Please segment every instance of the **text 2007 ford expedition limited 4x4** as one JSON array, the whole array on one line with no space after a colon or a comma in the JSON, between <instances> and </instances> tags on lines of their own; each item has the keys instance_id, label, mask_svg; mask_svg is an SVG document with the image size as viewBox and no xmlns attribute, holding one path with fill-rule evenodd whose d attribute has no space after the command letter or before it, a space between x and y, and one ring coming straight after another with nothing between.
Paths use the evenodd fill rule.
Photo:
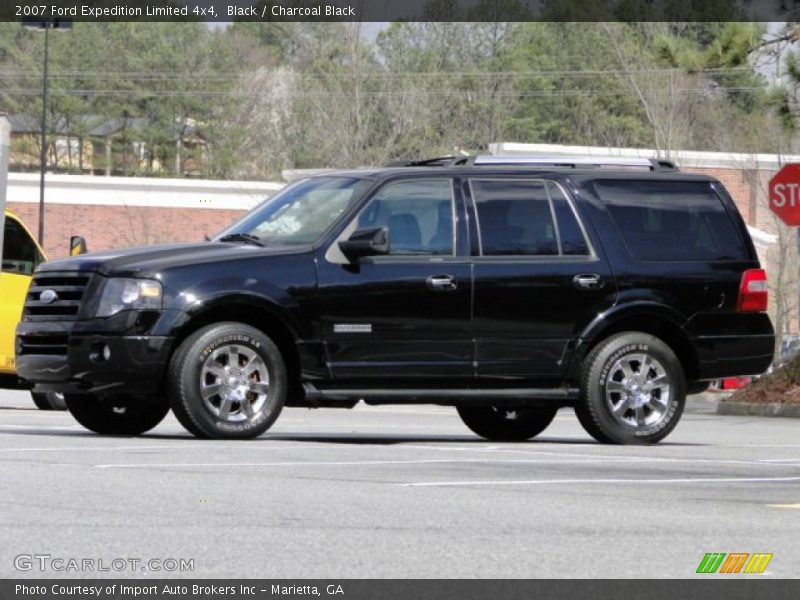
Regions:
<instances>
[{"instance_id":1,"label":"text 2007 ford expedition limited 4x4","mask_svg":"<svg viewBox=\"0 0 800 600\"><path fill-rule=\"evenodd\" d=\"M269 429L284 406L351 407L357 403L429 403L454 406L469 429L490 440L526 440L545 430L560 407L573 407L586 430L599 441L610 443L655 443L670 434L680 418L687 393L701 390L709 379L764 372L772 360L775 336L768 316L766 279L743 221L722 185L711 177L680 173L669 162L640 160L488 157L416 161L377 169L324 174L295 183L239 220L211 242L121 250L44 263L36 272L16 335L17 373L41 391L63 392L72 415L85 427L102 434L136 435L155 427L171 408L181 423L197 437L251 438Z\"/></svg>"}]
</instances>

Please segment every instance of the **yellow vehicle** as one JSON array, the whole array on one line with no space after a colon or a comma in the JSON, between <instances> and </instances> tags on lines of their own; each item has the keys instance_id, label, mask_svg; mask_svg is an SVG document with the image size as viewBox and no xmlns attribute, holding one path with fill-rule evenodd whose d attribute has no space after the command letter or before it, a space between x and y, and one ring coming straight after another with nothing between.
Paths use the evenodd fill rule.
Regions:
<instances>
[{"instance_id":1,"label":"yellow vehicle","mask_svg":"<svg viewBox=\"0 0 800 600\"><path fill-rule=\"evenodd\" d=\"M14 387L17 381L15 370L15 328L20 320L23 306L34 270L45 258L44 252L20 219L9 210L5 210L2 253L2 269L0 273L0 384L4 387ZM32 393L34 402L39 409L51 410L55 409L62 410L66 408L62 397L58 393L42 394Z\"/></svg>"}]
</instances>

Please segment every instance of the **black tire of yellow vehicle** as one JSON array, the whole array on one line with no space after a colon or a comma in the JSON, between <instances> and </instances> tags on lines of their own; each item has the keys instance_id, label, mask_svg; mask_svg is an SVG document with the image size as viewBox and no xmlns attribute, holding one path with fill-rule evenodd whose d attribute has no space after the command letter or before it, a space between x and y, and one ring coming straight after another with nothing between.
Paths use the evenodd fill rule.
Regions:
<instances>
[{"instance_id":1,"label":"black tire of yellow vehicle","mask_svg":"<svg viewBox=\"0 0 800 600\"><path fill-rule=\"evenodd\" d=\"M67 408L63 394L52 392L46 392L42 393L38 392L30 392L35 406L41 410L67 410Z\"/></svg>"},{"instance_id":2,"label":"black tire of yellow vehicle","mask_svg":"<svg viewBox=\"0 0 800 600\"><path fill-rule=\"evenodd\" d=\"M639 332L624 332L614 335L601 342L590 352L585 361L581 381L581 397L575 409L579 421L586 431L599 442L611 444L653 444L659 442L672 432L679 421L684 408L687 388L687 383L681 363L670 347L658 337ZM629 358L646 356L664 371L658 379L669 384L669 395L657 403L662 413L653 424L627 423L619 414L615 415L609 400L608 387L611 383L612 371ZM648 394L639 390L641 382L646 384L647 374L637 373L639 380L634 384L641 399ZM632 399L627 401L631 407L637 402ZM629 408L624 414L630 415L634 408ZM619 399L618 406L624 401Z\"/></svg>"},{"instance_id":3,"label":"black tire of yellow vehicle","mask_svg":"<svg viewBox=\"0 0 800 600\"><path fill-rule=\"evenodd\" d=\"M86 428L101 435L136 436L155 428L169 412L169 405L164 398L155 396L144 398L124 395L104 396L93 394L65 394L64 398L67 408L75 419Z\"/></svg>"},{"instance_id":4,"label":"black tire of yellow vehicle","mask_svg":"<svg viewBox=\"0 0 800 600\"><path fill-rule=\"evenodd\" d=\"M284 359L278 347L266 334L251 326L235 322L222 322L201 328L183 341L171 359L167 379L169 400L176 418L190 433L200 438L225 439L249 439L257 437L269 429L277 419L284 405L288 389L288 376ZM228 351L228 359L232 358L231 351L238 356L249 356L258 367L259 380L251 383L262 384L263 398L257 395L257 402L249 402L256 395L249 391L238 401L231 402L229 394L233 393L227 382L220 379L221 391L219 395L203 395L204 373L222 370L227 366L239 371L241 387L250 384L250 378L243 373L246 369L238 364L212 364L215 356ZM223 414L221 405L224 401L230 412Z\"/></svg>"},{"instance_id":5,"label":"black tire of yellow vehicle","mask_svg":"<svg viewBox=\"0 0 800 600\"><path fill-rule=\"evenodd\" d=\"M513 410L487 406L458 406L457 410L459 415L466 426L476 434L490 441L517 442L529 440L544 431L551 423L555 417L558 407L540 407L520 408Z\"/></svg>"}]
</instances>

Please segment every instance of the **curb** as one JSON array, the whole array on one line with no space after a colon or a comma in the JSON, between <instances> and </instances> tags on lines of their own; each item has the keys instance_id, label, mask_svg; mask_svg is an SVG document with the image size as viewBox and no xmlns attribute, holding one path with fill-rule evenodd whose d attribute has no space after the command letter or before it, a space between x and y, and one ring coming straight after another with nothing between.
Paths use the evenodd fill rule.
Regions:
<instances>
[{"instance_id":1,"label":"curb","mask_svg":"<svg viewBox=\"0 0 800 600\"><path fill-rule=\"evenodd\" d=\"M796 404L774 403L752 403L730 402L720 402L717 407L717 415L742 416L756 416L790 418L800 418L800 405Z\"/></svg>"}]
</instances>

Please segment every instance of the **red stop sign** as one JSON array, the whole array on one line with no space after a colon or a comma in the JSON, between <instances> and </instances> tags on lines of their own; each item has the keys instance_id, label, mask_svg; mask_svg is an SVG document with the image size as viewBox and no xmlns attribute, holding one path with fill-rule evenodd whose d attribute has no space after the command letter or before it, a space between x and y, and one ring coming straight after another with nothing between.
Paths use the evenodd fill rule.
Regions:
<instances>
[{"instance_id":1,"label":"red stop sign","mask_svg":"<svg viewBox=\"0 0 800 600\"><path fill-rule=\"evenodd\" d=\"M800 163L791 163L782 167L769 182L769 205L771 210L785 223L790 226L800 226Z\"/></svg>"}]
</instances>

